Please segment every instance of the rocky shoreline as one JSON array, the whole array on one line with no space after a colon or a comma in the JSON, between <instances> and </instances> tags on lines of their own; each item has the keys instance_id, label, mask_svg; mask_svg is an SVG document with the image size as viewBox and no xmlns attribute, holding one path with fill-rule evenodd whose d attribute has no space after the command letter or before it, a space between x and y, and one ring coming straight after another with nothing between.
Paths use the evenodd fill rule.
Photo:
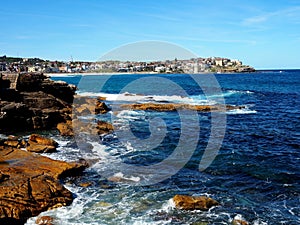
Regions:
<instances>
[{"instance_id":1,"label":"rocky shoreline","mask_svg":"<svg viewBox=\"0 0 300 225\"><path fill-rule=\"evenodd\" d=\"M69 163L51 159L40 155L37 153L50 153L56 151L58 144L53 140L34 133L25 139L16 137L8 134L14 134L19 131L35 132L39 130L46 130L57 129L62 136L74 136L74 132L91 132L97 135L101 135L113 132L114 128L112 124L99 120L95 125L85 124L76 117L80 115L99 114L106 114L111 109L104 103L105 98L92 99L75 95L76 87L63 82L56 82L41 74L25 74L5 75L1 74L0 85L0 133L5 134L6 138L0 138L0 224L25 224L28 218L36 216L42 212L58 207L70 205L74 197L71 192L62 185L61 179L70 176L78 176L89 164L83 159ZM209 106L165 103L159 104L151 103L135 104L120 105L121 109L159 111L192 110L199 112L223 111L241 108L239 106L221 105ZM178 210L207 210L220 204L214 200L203 196L197 197L176 195L173 200ZM39 224L52 224L51 218L40 218L35 222ZM233 224L248 224L246 221L232 221ZM112 178L110 182L122 182L121 180ZM76 106L72 103L76 97Z\"/></svg>"}]
</instances>

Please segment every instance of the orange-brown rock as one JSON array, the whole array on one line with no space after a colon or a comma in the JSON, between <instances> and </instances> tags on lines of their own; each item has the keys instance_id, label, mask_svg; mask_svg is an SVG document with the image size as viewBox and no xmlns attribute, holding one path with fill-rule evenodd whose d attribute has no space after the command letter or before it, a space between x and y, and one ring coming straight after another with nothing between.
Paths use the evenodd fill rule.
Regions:
<instances>
[{"instance_id":1,"label":"orange-brown rock","mask_svg":"<svg viewBox=\"0 0 300 225\"><path fill-rule=\"evenodd\" d=\"M247 221L239 219L235 219L232 221L232 225L249 225L249 223Z\"/></svg>"},{"instance_id":2,"label":"orange-brown rock","mask_svg":"<svg viewBox=\"0 0 300 225\"><path fill-rule=\"evenodd\" d=\"M72 126L72 122L71 120L67 120L65 123L61 123L57 124L57 128L62 136L74 136L73 128Z\"/></svg>"},{"instance_id":3,"label":"orange-brown rock","mask_svg":"<svg viewBox=\"0 0 300 225\"><path fill-rule=\"evenodd\" d=\"M104 101L108 98L102 96L98 96L97 99L99 101Z\"/></svg>"},{"instance_id":4,"label":"orange-brown rock","mask_svg":"<svg viewBox=\"0 0 300 225\"><path fill-rule=\"evenodd\" d=\"M98 101L95 106L95 113L98 114L104 114L110 111L110 110L107 105L103 102L100 102Z\"/></svg>"},{"instance_id":5,"label":"orange-brown rock","mask_svg":"<svg viewBox=\"0 0 300 225\"><path fill-rule=\"evenodd\" d=\"M52 217L48 216L42 216L36 219L38 220L35 221L37 225L53 225L54 219Z\"/></svg>"},{"instance_id":6,"label":"orange-brown rock","mask_svg":"<svg viewBox=\"0 0 300 225\"><path fill-rule=\"evenodd\" d=\"M237 106L227 105L226 106L222 105L194 105L178 103L139 103L137 104L125 104L121 105L122 108L136 110L142 110L161 111L165 111L186 110L192 110L200 112L221 111L223 111L237 109L243 108L241 106Z\"/></svg>"},{"instance_id":7,"label":"orange-brown rock","mask_svg":"<svg viewBox=\"0 0 300 225\"><path fill-rule=\"evenodd\" d=\"M206 211L210 209L211 207L219 205L219 203L215 200L211 198L204 196L195 196L179 195L175 195L173 198L176 208L186 210L199 210Z\"/></svg>"},{"instance_id":8,"label":"orange-brown rock","mask_svg":"<svg viewBox=\"0 0 300 225\"><path fill-rule=\"evenodd\" d=\"M97 114L104 114L110 111L110 110L106 104L104 103L102 99L106 99L104 98L98 97L97 99L93 98L86 97L82 96L76 96L75 104L73 105L73 109L77 116L78 115Z\"/></svg>"},{"instance_id":9,"label":"orange-brown rock","mask_svg":"<svg viewBox=\"0 0 300 225\"><path fill-rule=\"evenodd\" d=\"M35 216L44 211L58 207L68 205L73 201L72 193L61 185L57 179L70 175L78 175L86 166L85 164L73 163L68 163L54 160L29 152L9 147L0 146L0 224L24 224L29 217Z\"/></svg>"},{"instance_id":10,"label":"orange-brown rock","mask_svg":"<svg viewBox=\"0 0 300 225\"><path fill-rule=\"evenodd\" d=\"M56 151L56 147L58 146L58 143L52 139L43 137L37 134L31 134L29 138L26 149L27 151L39 153L47 153Z\"/></svg>"},{"instance_id":11,"label":"orange-brown rock","mask_svg":"<svg viewBox=\"0 0 300 225\"><path fill-rule=\"evenodd\" d=\"M114 129L113 125L107 122L103 121L98 121L97 124L97 131L99 135L104 134L106 134L112 132Z\"/></svg>"}]
</instances>

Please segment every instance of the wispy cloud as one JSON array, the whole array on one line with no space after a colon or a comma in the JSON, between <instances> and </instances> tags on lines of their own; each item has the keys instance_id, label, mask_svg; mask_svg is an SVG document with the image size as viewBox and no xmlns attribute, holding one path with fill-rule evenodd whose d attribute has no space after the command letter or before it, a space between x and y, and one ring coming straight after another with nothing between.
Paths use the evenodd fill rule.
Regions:
<instances>
[{"instance_id":1,"label":"wispy cloud","mask_svg":"<svg viewBox=\"0 0 300 225\"><path fill-rule=\"evenodd\" d=\"M141 34L129 32L125 34L130 37L136 37L143 38L149 40L154 40L173 41L175 42L180 41L197 42L197 43L201 42L212 43L233 43L239 44L237 43L251 45L256 45L257 43L257 41L256 40L246 39L232 39L226 38L222 39L210 38L200 38L188 36L180 35L170 35L150 34Z\"/></svg>"},{"instance_id":2,"label":"wispy cloud","mask_svg":"<svg viewBox=\"0 0 300 225\"><path fill-rule=\"evenodd\" d=\"M277 18L281 20L286 19L290 20L292 22L296 23L300 22L300 6L294 6L296 7L291 7L276 11L263 13L262 15L259 15L247 18L242 21L242 25L250 26L255 25L260 25L275 18Z\"/></svg>"}]
</instances>

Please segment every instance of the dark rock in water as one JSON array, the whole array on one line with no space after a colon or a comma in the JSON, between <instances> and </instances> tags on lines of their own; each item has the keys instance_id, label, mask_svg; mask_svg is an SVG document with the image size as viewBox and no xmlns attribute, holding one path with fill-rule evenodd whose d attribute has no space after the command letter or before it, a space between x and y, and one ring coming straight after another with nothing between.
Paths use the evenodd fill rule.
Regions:
<instances>
[{"instance_id":1,"label":"dark rock in water","mask_svg":"<svg viewBox=\"0 0 300 225\"><path fill-rule=\"evenodd\" d=\"M98 114L104 114L110 111L110 110L107 105L103 102L97 102L95 108L95 113Z\"/></svg>"},{"instance_id":2,"label":"dark rock in water","mask_svg":"<svg viewBox=\"0 0 300 225\"><path fill-rule=\"evenodd\" d=\"M29 217L32 217L37 215L43 211L71 204L73 198L72 193L61 185L58 180L63 177L71 175L78 175L78 173L85 169L87 165L76 163L68 163L54 160L38 155L30 153L25 151L7 147L0 146L0 224L24 224Z\"/></svg>"},{"instance_id":3,"label":"dark rock in water","mask_svg":"<svg viewBox=\"0 0 300 225\"><path fill-rule=\"evenodd\" d=\"M217 201L211 198L204 196L195 196L179 195L175 195L173 198L176 208L186 210L201 210L206 211L210 209L211 207L220 205Z\"/></svg>"},{"instance_id":4,"label":"dark rock in water","mask_svg":"<svg viewBox=\"0 0 300 225\"><path fill-rule=\"evenodd\" d=\"M98 131L98 134L106 134L112 132L114 129L113 125L107 122L103 121L98 121L97 123L97 127L96 127Z\"/></svg>"}]
</instances>

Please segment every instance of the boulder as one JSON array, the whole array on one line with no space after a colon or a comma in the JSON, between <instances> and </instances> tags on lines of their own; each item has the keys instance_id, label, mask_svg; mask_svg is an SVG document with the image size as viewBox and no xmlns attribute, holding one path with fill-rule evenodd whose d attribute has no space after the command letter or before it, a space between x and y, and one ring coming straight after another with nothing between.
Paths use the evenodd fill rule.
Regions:
<instances>
[{"instance_id":1,"label":"boulder","mask_svg":"<svg viewBox=\"0 0 300 225\"><path fill-rule=\"evenodd\" d=\"M70 120L68 120L65 122L57 124L57 128L59 131L60 135L65 136L74 136L73 128L72 125L72 121Z\"/></svg>"},{"instance_id":2,"label":"boulder","mask_svg":"<svg viewBox=\"0 0 300 225\"><path fill-rule=\"evenodd\" d=\"M98 101L95 106L95 113L98 114L104 114L110 111L110 110L107 105L103 102L100 102Z\"/></svg>"},{"instance_id":3,"label":"boulder","mask_svg":"<svg viewBox=\"0 0 300 225\"><path fill-rule=\"evenodd\" d=\"M102 100L99 99L104 99L100 97L96 98L98 99L81 96L76 96L75 100L75 104L73 106L74 111L77 115L96 114L104 114L111 110L110 109Z\"/></svg>"},{"instance_id":4,"label":"boulder","mask_svg":"<svg viewBox=\"0 0 300 225\"><path fill-rule=\"evenodd\" d=\"M249 225L249 223L247 221L239 219L235 219L232 221L232 225Z\"/></svg>"},{"instance_id":5,"label":"boulder","mask_svg":"<svg viewBox=\"0 0 300 225\"><path fill-rule=\"evenodd\" d=\"M65 188L59 183L59 179L69 175L77 175L86 168L86 164L78 163L68 163L47 158L39 155L9 147L0 146L0 224L24 224L29 217L36 216L43 211L71 204L73 197L71 192Z\"/></svg>"},{"instance_id":6,"label":"boulder","mask_svg":"<svg viewBox=\"0 0 300 225\"><path fill-rule=\"evenodd\" d=\"M27 144L25 140L23 139L19 139L18 137L11 135L9 136L8 137L1 140L0 141L0 145L2 146L6 146L16 148L22 148L26 147Z\"/></svg>"},{"instance_id":7,"label":"boulder","mask_svg":"<svg viewBox=\"0 0 300 225\"><path fill-rule=\"evenodd\" d=\"M217 201L211 198L204 196L195 196L179 195L175 195L173 198L174 203L176 208L186 210L199 210L206 211L210 209L211 207L220 205Z\"/></svg>"},{"instance_id":8,"label":"boulder","mask_svg":"<svg viewBox=\"0 0 300 225\"><path fill-rule=\"evenodd\" d=\"M107 122L103 121L98 121L97 124L96 129L97 127L97 133L100 135L104 134L111 133L114 129L113 125Z\"/></svg>"},{"instance_id":9,"label":"boulder","mask_svg":"<svg viewBox=\"0 0 300 225\"><path fill-rule=\"evenodd\" d=\"M54 219L52 217L48 216L42 216L38 218L37 219L35 222L37 225L53 225Z\"/></svg>"},{"instance_id":10,"label":"boulder","mask_svg":"<svg viewBox=\"0 0 300 225\"><path fill-rule=\"evenodd\" d=\"M43 137L37 134L33 134L31 135L30 136L27 145L26 150L30 152L42 153L46 153L55 152L58 145L58 143L52 139Z\"/></svg>"}]
</instances>

